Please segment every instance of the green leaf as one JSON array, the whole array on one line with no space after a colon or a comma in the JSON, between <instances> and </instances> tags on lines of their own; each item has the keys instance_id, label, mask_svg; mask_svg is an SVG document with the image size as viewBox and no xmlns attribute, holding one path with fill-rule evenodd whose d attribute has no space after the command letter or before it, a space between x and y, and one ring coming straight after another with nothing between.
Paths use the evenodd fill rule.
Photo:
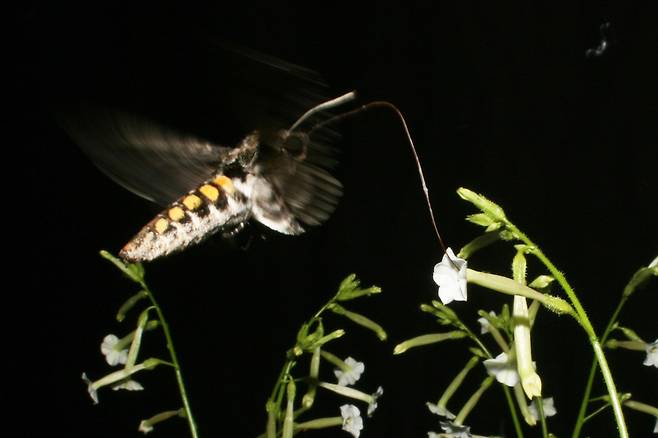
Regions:
<instances>
[{"instance_id":1,"label":"green leaf","mask_svg":"<svg viewBox=\"0 0 658 438\"><path fill-rule=\"evenodd\" d=\"M432 300L432 306L440 312L447 319L451 321L458 321L459 319L457 315L454 310L447 306L436 300Z\"/></svg>"},{"instance_id":2,"label":"green leaf","mask_svg":"<svg viewBox=\"0 0 658 438\"><path fill-rule=\"evenodd\" d=\"M549 275L540 275L532 281L529 285L530 288L541 290L546 289L555 279L555 278Z\"/></svg>"},{"instance_id":3,"label":"green leaf","mask_svg":"<svg viewBox=\"0 0 658 438\"><path fill-rule=\"evenodd\" d=\"M148 293L144 290L142 290L127 299L121 306L117 313L116 318L118 322L122 322L125 318L127 312L131 309L141 300L147 297Z\"/></svg>"},{"instance_id":4,"label":"green leaf","mask_svg":"<svg viewBox=\"0 0 658 438\"><path fill-rule=\"evenodd\" d=\"M341 337L345 335L345 330L341 329L337 329L330 333L315 340L311 343L304 347L304 350L308 352L312 352L318 348L322 347L327 343L333 340Z\"/></svg>"},{"instance_id":5,"label":"green leaf","mask_svg":"<svg viewBox=\"0 0 658 438\"><path fill-rule=\"evenodd\" d=\"M349 274L341 283L335 299L339 301L348 301L363 296L369 296L373 294L381 293L381 289L377 286L372 286L364 289L360 288L360 281L357 279L355 274Z\"/></svg>"},{"instance_id":6,"label":"green leaf","mask_svg":"<svg viewBox=\"0 0 658 438\"><path fill-rule=\"evenodd\" d=\"M314 345L318 340L324 336L324 330L323 323L321 318L315 318L309 323L303 324L298 333L297 338L297 343L302 349L306 351L311 348L310 346Z\"/></svg>"},{"instance_id":7,"label":"green leaf","mask_svg":"<svg viewBox=\"0 0 658 438\"><path fill-rule=\"evenodd\" d=\"M480 348L472 347L468 347L469 351L474 355L484 359L489 359L489 358Z\"/></svg>"},{"instance_id":8,"label":"green leaf","mask_svg":"<svg viewBox=\"0 0 658 438\"><path fill-rule=\"evenodd\" d=\"M499 234L501 240L506 241L510 241L519 240L518 236L514 233L508 230L501 230Z\"/></svg>"},{"instance_id":9,"label":"green leaf","mask_svg":"<svg viewBox=\"0 0 658 438\"><path fill-rule=\"evenodd\" d=\"M407 340L395 346L393 353L394 355L401 354L412 348L450 340L463 338L467 336L465 332L458 330L444 333L432 333L418 336Z\"/></svg>"},{"instance_id":10,"label":"green leaf","mask_svg":"<svg viewBox=\"0 0 658 438\"><path fill-rule=\"evenodd\" d=\"M333 304L328 307L328 309L337 314L344 316L349 319L355 323L364 327L372 331L376 334L379 339L383 341L387 339L387 335L384 329L380 325L373 321L363 315L350 311L341 306L337 304Z\"/></svg>"},{"instance_id":11,"label":"green leaf","mask_svg":"<svg viewBox=\"0 0 658 438\"><path fill-rule=\"evenodd\" d=\"M487 215L483 213L479 213L475 214L469 215L466 218L467 221L484 227L488 227L494 223L492 219Z\"/></svg>"},{"instance_id":12,"label":"green leaf","mask_svg":"<svg viewBox=\"0 0 658 438\"><path fill-rule=\"evenodd\" d=\"M460 188L456 191L460 197L465 200L472 203L486 215L490 218L492 222L506 222L506 217L502 208L482 195L476 193L466 188Z\"/></svg>"},{"instance_id":13,"label":"green leaf","mask_svg":"<svg viewBox=\"0 0 658 438\"><path fill-rule=\"evenodd\" d=\"M524 251L524 249L518 249L513 259L512 268L513 276L514 280L522 284L526 284L526 275L527 263Z\"/></svg>"},{"instance_id":14,"label":"green leaf","mask_svg":"<svg viewBox=\"0 0 658 438\"><path fill-rule=\"evenodd\" d=\"M339 286L339 294L344 291L346 292L354 289L359 286L360 282L356 279L356 274L353 273L348 275L345 279L343 279Z\"/></svg>"},{"instance_id":15,"label":"green leaf","mask_svg":"<svg viewBox=\"0 0 658 438\"><path fill-rule=\"evenodd\" d=\"M644 342L635 331L629 328L620 326L616 326L615 329L621 331L628 339L634 341L638 341L644 343Z\"/></svg>"},{"instance_id":16,"label":"green leaf","mask_svg":"<svg viewBox=\"0 0 658 438\"><path fill-rule=\"evenodd\" d=\"M137 327L134 333L133 339L129 351L127 361L125 365L126 368L131 368L136 362L137 357L141 345L142 335L145 328L148 322L148 312L154 308L150 307L141 312L139 317Z\"/></svg>"},{"instance_id":17,"label":"green leaf","mask_svg":"<svg viewBox=\"0 0 658 438\"><path fill-rule=\"evenodd\" d=\"M473 255L476 252L492 244L500 239L500 233L494 232L490 232L477 237L463 247L462 247L457 256L457 257L467 259Z\"/></svg>"},{"instance_id":18,"label":"green leaf","mask_svg":"<svg viewBox=\"0 0 658 438\"><path fill-rule=\"evenodd\" d=\"M624 289L623 296L630 296L636 290L646 285L650 278L653 277L658 276L658 266L651 266L647 267L642 267L636 271Z\"/></svg>"},{"instance_id":19,"label":"green leaf","mask_svg":"<svg viewBox=\"0 0 658 438\"><path fill-rule=\"evenodd\" d=\"M114 264L118 268L127 276L136 283L143 284L144 280L144 270L143 266L139 263L126 265L124 262L107 251L101 249L100 255Z\"/></svg>"},{"instance_id":20,"label":"green leaf","mask_svg":"<svg viewBox=\"0 0 658 438\"><path fill-rule=\"evenodd\" d=\"M499 229L503 226L503 223L501 222L495 222L486 227L485 232L491 232L495 231Z\"/></svg>"}]
</instances>

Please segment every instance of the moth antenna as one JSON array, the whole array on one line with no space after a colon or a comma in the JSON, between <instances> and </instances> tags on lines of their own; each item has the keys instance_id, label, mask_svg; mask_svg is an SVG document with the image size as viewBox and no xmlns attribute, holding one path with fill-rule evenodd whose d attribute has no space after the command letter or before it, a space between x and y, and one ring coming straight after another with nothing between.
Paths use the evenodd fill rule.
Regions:
<instances>
[{"instance_id":1,"label":"moth antenna","mask_svg":"<svg viewBox=\"0 0 658 438\"><path fill-rule=\"evenodd\" d=\"M444 253L448 250L439 232L429 196L429 191L427 187L421 162L404 116L398 108L390 102L384 101L372 101L352 110L337 115L331 118L317 124L310 129L308 133L309 135L314 131L324 126L367 110L371 108L380 107L387 108L391 110L399 117L413 155L417 168L432 225L441 247ZM355 92L351 92L337 98L319 105L310 110L299 119L301 120L322 106L327 105L325 108L336 106L353 99L355 96ZM294 127L300 122L299 121L292 126Z\"/></svg>"},{"instance_id":2,"label":"moth antenna","mask_svg":"<svg viewBox=\"0 0 658 438\"><path fill-rule=\"evenodd\" d=\"M351 91L340 96L324 102L319 104L305 112L288 130L288 132L291 132L306 119L317 112L322 111L338 106L355 99L356 95L356 91Z\"/></svg>"}]
</instances>

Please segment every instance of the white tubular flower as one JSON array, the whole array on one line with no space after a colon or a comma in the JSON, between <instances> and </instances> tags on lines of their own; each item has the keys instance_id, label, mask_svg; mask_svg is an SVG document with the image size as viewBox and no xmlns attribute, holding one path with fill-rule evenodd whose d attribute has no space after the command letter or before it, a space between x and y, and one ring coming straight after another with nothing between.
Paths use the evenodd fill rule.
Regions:
<instances>
[{"instance_id":1,"label":"white tubular flower","mask_svg":"<svg viewBox=\"0 0 658 438\"><path fill-rule=\"evenodd\" d=\"M557 412L554 405L554 401L553 397L542 398L542 410L545 417L555 416ZM528 410L536 422L540 420L540 416L535 403L537 399L534 399L528 406Z\"/></svg>"},{"instance_id":2,"label":"white tubular flower","mask_svg":"<svg viewBox=\"0 0 658 438\"><path fill-rule=\"evenodd\" d=\"M502 352L494 359L488 359L483 362L487 370L488 374L494 376L498 382L508 386L513 387L520 381L519 375L516 366L515 361L511 361L506 353Z\"/></svg>"},{"instance_id":3,"label":"white tubular flower","mask_svg":"<svg viewBox=\"0 0 658 438\"><path fill-rule=\"evenodd\" d=\"M450 247L448 248L441 261L434 267L433 278L434 282L439 286L439 297L442 303L446 305L453 301L467 301L467 283L466 276L467 264L466 260L456 257Z\"/></svg>"},{"instance_id":4,"label":"white tubular flower","mask_svg":"<svg viewBox=\"0 0 658 438\"><path fill-rule=\"evenodd\" d=\"M441 429L445 432L442 434L437 435L443 437L458 438L472 438L470 431L470 427L462 425L456 425L451 422L440 422Z\"/></svg>"},{"instance_id":5,"label":"white tubular flower","mask_svg":"<svg viewBox=\"0 0 658 438\"><path fill-rule=\"evenodd\" d=\"M363 427L363 419L361 418L359 409L356 406L349 404L344 405L340 406L341 416L343 420L342 429L352 434L356 438L358 438Z\"/></svg>"},{"instance_id":6,"label":"white tubular flower","mask_svg":"<svg viewBox=\"0 0 658 438\"><path fill-rule=\"evenodd\" d=\"M481 334L485 334L489 332L490 331L489 327L492 325L490 323L486 318L482 317L477 319L478 323L480 323L481 327ZM490 311L488 314L494 318L496 317L496 313L494 311Z\"/></svg>"},{"instance_id":7,"label":"white tubular flower","mask_svg":"<svg viewBox=\"0 0 658 438\"><path fill-rule=\"evenodd\" d=\"M526 395L530 400L541 395L542 384L540 376L536 372L532 359L531 344L531 337L529 323L529 313L526 298L518 295L514 296L513 307L513 316L519 321L514 327L514 340L518 373L520 377L522 386Z\"/></svg>"},{"instance_id":8,"label":"white tubular flower","mask_svg":"<svg viewBox=\"0 0 658 438\"><path fill-rule=\"evenodd\" d=\"M377 401L380 396L383 395L383 387L379 386L375 393L371 395L372 399L368 406L367 413L368 417L372 416L378 405Z\"/></svg>"},{"instance_id":9,"label":"white tubular flower","mask_svg":"<svg viewBox=\"0 0 658 438\"><path fill-rule=\"evenodd\" d=\"M436 404L431 403L426 401L426 405L430 411L431 412L437 415L445 417L451 420L455 418L455 415L445 408Z\"/></svg>"},{"instance_id":10,"label":"white tubular flower","mask_svg":"<svg viewBox=\"0 0 658 438\"><path fill-rule=\"evenodd\" d=\"M652 343L647 343L645 346L645 350L647 355L643 363L646 366L652 366L658 368L658 338Z\"/></svg>"},{"instance_id":11,"label":"white tubular flower","mask_svg":"<svg viewBox=\"0 0 658 438\"><path fill-rule=\"evenodd\" d=\"M88 392L94 403L94 404L98 404L99 402L96 386L93 383L87 376L83 371L82 375L82 379L87 385Z\"/></svg>"},{"instance_id":12,"label":"white tubular flower","mask_svg":"<svg viewBox=\"0 0 658 438\"><path fill-rule=\"evenodd\" d=\"M658 434L658 417L656 420L656 423L654 427L653 432L654 434Z\"/></svg>"},{"instance_id":13,"label":"white tubular flower","mask_svg":"<svg viewBox=\"0 0 658 438\"><path fill-rule=\"evenodd\" d=\"M144 433L142 434L147 434L153 431L154 429L152 425L145 420L142 420L139 425L138 431Z\"/></svg>"},{"instance_id":14,"label":"white tubular flower","mask_svg":"<svg viewBox=\"0 0 658 438\"><path fill-rule=\"evenodd\" d=\"M112 386L112 389L116 391L121 389L131 391L139 391L144 389L142 385L138 382L134 380L128 379L121 381L116 384Z\"/></svg>"},{"instance_id":15,"label":"white tubular flower","mask_svg":"<svg viewBox=\"0 0 658 438\"><path fill-rule=\"evenodd\" d=\"M343 386L348 386L352 385L357 382L360 378L361 374L364 372L365 366L363 362L359 362L351 357L347 357L344 362L349 368L349 370L343 370L337 367L334 371L335 376L338 378L338 385Z\"/></svg>"},{"instance_id":16,"label":"white tubular flower","mask_svg":"<svg viewBox=\"0 0 658 438\"><path fill-rule=\"evenodd\" d=\"M120 341L118 337L112 334L107 334L109 335L105 336L101 345L101 351L109 365L114 366L120 364L124 364L127 362L128 354L128 349L117 349L117 345Z\"/></svg>"}]
</instances>

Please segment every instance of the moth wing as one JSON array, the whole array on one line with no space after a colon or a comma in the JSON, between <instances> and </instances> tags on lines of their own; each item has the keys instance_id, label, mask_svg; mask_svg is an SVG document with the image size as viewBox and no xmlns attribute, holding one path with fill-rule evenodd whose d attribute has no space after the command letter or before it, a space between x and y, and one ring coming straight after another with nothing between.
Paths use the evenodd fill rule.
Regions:
<instances>
[{"instance_id":1,"label":"moth wing","mask_svg":"<svg viewBox=\"0 0 658 438\"><path fill-rule=\"evenodd\" d=\"M185 135L133 114L97 108L83 107L79 111L66 113L60 116L60 122L72 138L90 158L98 168L116 182L133 193L164 206L196 186L202 181L210 177L217 167L220 158L228 149L190 135Z\"/></svg>"},{"instance_id":2,"label":"moth wing","mask_svg":"<svg viewBox=\"0 0 658 438\"><path fill-rule=\"evenodd\" d=\"M335 115L330 111L323 111L309 118L291 133L287 131L302 114L331 97L321 76L314 71L245 48L223 45L225 51L222 75L228 83L233 84L232 106L235 110L237 119L250 123L252 128L257 127L260 133L259 165L252 195L254 218L270 228L285 234L301 234L305 225L318 225L325 221L335 209L342 192L342 184L330 173L337 163L335 146L341 137L328 126L313 128Z\"/></svg>"}]
</instances>

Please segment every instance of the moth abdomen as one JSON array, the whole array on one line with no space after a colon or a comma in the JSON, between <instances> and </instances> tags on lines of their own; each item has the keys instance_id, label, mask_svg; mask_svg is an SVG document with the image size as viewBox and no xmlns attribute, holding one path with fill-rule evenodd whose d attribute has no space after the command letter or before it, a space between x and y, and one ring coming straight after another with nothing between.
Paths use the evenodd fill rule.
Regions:
<instances>
[{"instance_id":1,"label":"moth abdomen","mask_svg":"<svg viewBox=\"0 0 658 438\"><path fill-rule=\"evenodd\" d=\"M206 181L171 204L141 229L139 233L124 246L119 255L125 260L132 262L149 261L183 249L206 238L227 227L234 227L249 218L250 212L249 199L236 186L230 178L222 174L217 174L212 178Z\"/></svg>"}]
</instances>

